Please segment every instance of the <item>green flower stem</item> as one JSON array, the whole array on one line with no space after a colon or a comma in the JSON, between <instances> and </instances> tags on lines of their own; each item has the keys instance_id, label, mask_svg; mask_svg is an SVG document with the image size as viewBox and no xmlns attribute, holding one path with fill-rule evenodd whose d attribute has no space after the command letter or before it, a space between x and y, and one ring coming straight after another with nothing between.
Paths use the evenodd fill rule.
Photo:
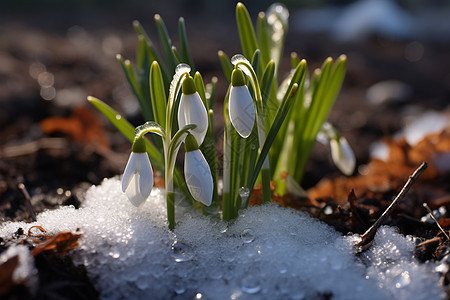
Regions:
<instances>
[{"instance_id":1,"label":"green flower stem","mask_svg":"<svg viewBox=\"0 0 450 300\"><path fill-rule=\"evenodd\" d=\"M229 118L228 108L229 94L229 90L225 96L224 109L224 115L225 125L224 130L223 153L223 179L222 200L222 204L223 220L228 221L232 219L234 214L233 211L231 196L230 191L231 177L230 179L231 173L231 122Z\"/></svg>"},{"instance_id":2,"label":"green flower stem","mask_svg":"<svg viewBox=\"0 0 450 300\"><path fill-rule=\"evenodd\" d=\"M168 221L169 225L168 226L171 231L175 228L175 203L174 205L175 199L175 194L173 191L173 183L172 181L168 181L168 176L166 176L165 187L166 194L167 214Z\"/></svg>"},{"instance_id":3,"label":"green flower stem","mask_svg":"<svg viewBox=\"0 0 450 300\"><path fill-rule=\"evenodd\" d=\"M234 66L239 67L244 67L251 73L250 81L252 85L253 90L255 94L256 104L256 112L257 110L256 119L259 144L260 151L263 148L266 138L264 116L264 110L261 92L257 76L252 67L245 62L239 62ZM271 201L270 182L270 169L268 157L267 155L264 159L263 165L261 169L261 183L263 188L262 193L263 203L269 202Z\"/></svg>"}]
</instances>

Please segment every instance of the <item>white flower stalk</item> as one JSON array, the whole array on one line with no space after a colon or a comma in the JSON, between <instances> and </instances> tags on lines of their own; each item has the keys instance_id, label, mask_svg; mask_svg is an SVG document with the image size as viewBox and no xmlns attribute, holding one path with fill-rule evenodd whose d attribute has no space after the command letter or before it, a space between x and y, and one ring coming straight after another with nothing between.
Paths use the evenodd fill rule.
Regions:
<instances>
[{"instance_id":1,"label":"white flower stalk","mask_svg":"<svg viewBox=\"0 0 450 300\"><path fill-rule=\"evenodd\" d=\"M238 69L234 69L232 73L231 80L232 85L230 90L230 94L228 103L228 107L230 119L233 126L242 138L247 138L251 134L255 121L255 116L256 116L254 103L249 91L245 83L245 76L242 70Z\"/></svg>"},{"instance_id":2,"label":"white flower stalk","mask_svg":"<svg viewBox=\"0 0 450 300\"><path fill-rule=\"evenodd\" d=\"M339 139L331 139L330 142L331 151L332 159L334 163L339 169L343 173L348 176L352 175L354 171L356 164L356 160L353 152L350 146L345 138L341 136Z\"/></svg>"},{"instance_id":3,"label":"white flower stalk","mask_svg":"<svg viewBox=\"0 0 450 300\"><path fill-rule=\"evenodd\" d=\"M200 202L207 206L211 205L213 194L213 180L210 168L205 158L199 149L195 137L189 133L185 140L185 152L184 171L186 183L191 194L195 200Z\"/></svg>"},{"instance_id":4,"label":"white flower stalk","mask_svg":"<svg viewBox=\"0 0 450 300\"><path fill-rule=\"evenodd\" d=\"M195 138L199 145L201 145L203 141L207 131L208 127L208 115L205 107L199 95L196 90L194 81L191 76L187 76L183 81L182 86L182 93L178 110L178 124L179 128L183 128L185 125L194 124L198 126L195 129L191 130L191 133Z\"/></svg>"},{"instance_id":5,"label":"white flower stalk","mask_svg":"<svg viewBox=\"0 0 450 300\"><path fill-rule=\"evenodd\" d=\"M134 206L138 207L143 204L150 194L154 183L152 167L146 151L145 141L143 137L137 137L133 143L132 152L125 168L122 180L122 190L127 196L130 201Z\"/></svg>"}]
</instances>

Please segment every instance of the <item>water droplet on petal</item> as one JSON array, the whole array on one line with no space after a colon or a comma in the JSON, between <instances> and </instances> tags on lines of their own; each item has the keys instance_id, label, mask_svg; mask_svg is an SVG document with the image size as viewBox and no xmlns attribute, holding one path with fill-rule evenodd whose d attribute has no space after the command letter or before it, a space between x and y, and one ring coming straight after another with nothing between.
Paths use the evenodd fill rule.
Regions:
<instances>
[{"instance_id":1,"label":"water droplet on petal","mask_svg":"<svg viewBox=\"0 0 450 300\"><path fill-rule=\"evenodd\" d=\"M251 275L249 275L242 280L242 284L241 289L242 291L249 294L253 294L257 293L261 290L260 281L258 278Z\"/></svg>"},{"instance_id":2,"label":"water droplet on petal","mask_svg":"<svg viewBox=\"0 0 450 300\"><path fill-rule=\"evenodd\" d=\"M171 247L172 253L172 257L175 261L176 262L183 262L191 260L194 256L194 254L190 247L182 243L178 242L174 242Z\"/></svg>"},{"instance_id":3,"label":"water droplet on petal","mask_svg":"<svg viewBox=\"0 0 450 300\"><path fill-rule=\"evenodd\" d=\"M243 242L243 243L247 244L253 242L255 238L255 236L252 230L250 229L244 229L240 236Z\"/></svg>"}]
</instances>

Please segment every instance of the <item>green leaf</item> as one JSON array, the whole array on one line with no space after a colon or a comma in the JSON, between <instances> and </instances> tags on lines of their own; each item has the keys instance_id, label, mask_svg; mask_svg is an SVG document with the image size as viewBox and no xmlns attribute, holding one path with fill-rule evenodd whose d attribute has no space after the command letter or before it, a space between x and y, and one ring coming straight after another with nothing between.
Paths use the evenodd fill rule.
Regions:
<instances>
[{"instance_id":1,"label":"green leaf","mask_svg":"<svg viewBox=\"0 0 450 300\"><path fill-rule=\"evenodd\" d=\"M135 137L135 128L125 119L116 111L102 101L94 97L88 96L87 100L97 108L130 142L133 142ZM150 158L155 166L158 170L163 171L164 169L164 160L162 155L155 147L155 146L146 139L147 152L148 152Z\"/></svg>"},{"instance_id":2,"label":"green leaf","mask_svg":"<svg viewBox=\"0 0 450 300\"><path fill-rule=\"evenodd\" d=\"M294 98L294 94L298 91L298 85L295 83L288 92L286 97L281 106L276 116L273 124L268 134L265 142L262 149L257 161L255 168L253 172L253 176L249 182L248 188L252 191L257 178L257 176L269 151L281 126L292 104Z\"/></svg>"},{"instance_id":3,"label":"green leaf","mask_svg":"<svg viewBox=\"0 0 450 300\"><path fill-rule=\"evenodd\" d=\"M231 62L229 57L221 50L219 50L218 53L219 58L225 77L229 83L230 81L231 83L231 75L234 67L233 66Z\"/></svg>"},{"instance_id":4,"label":"green leaf","mask_svg":"<svg viewBox=\"0 0 450 300\"><path fill-rule=\"evenodd\" d=\"M194 76L194 81L196 89L202 100L205 107L207 111L209 111L209 107L208 102L206 98L205 87L203 79L200 73L197 71Z\"/></svg>"},{"instance_id":5,"label":"green leaf","mask_svg":"<svg viewBox=\"0 0 450 300\"><path fill-rule=\"evenodd\" d=\"M163 20L159 14L155 14L154 18L157 28L158 34L163 51L166 62L169 70L172 70L172 75L174 71L177 64L177 63L172 51L172 43L170 38L166 27L163 21Z\"/></svg>"},{"instance_id":6,"label":"green leaf","mask_svg":"<svg viewBox=\"0 0 450 300\"><path fill-rule=\"evenodd\" d=\"M154 61L151 66L150 71L150 76L149 76L151 100L155 119L156 122L164 127L166 123L166 97L164 84L161 70L158 62Z\"/></svg>"},{"instance_id":7,"label":"green leaf","mask_svg":"<svg viewBox=\"0 0 450 300\"><path fill-rule=\"evenodd\" d=\"M136 57L137 63L137 79L139 88L144 102L146 107L148 107L149 113L152 116L147 120L154 120L153 111L151 105L149 79L150 64L149 60L147 44L144 37L141 34L138 38L138 48Z\"/></svg>"},{"instance_id":8,"label":"green leaf","mask_svg":"<svg viewBox=\"0 0 450 300\"><path fill-rule=\"evenodd\" d=\"M270 99L269 94L270 96L270 91L275 73L275 63L271 60L266 66L265 70L264 70L260 85L263 98L263 102L264 108L267 113L269 113L272 111L277 111L279 105L277 99ZM272 120L272 116L269 116L268 120L269 120L271 125ZM269 102L270 102L270 104L268 110L266 110Z\"/></svg>"},{"instance_id":9,"label":"green leaf","mask_svg":"<svg viewBox=\"0 0 450 300\"><path fill-rule=\"evenodd\" d=\"M271 53L270 42L268 28L266 19L265 14L264 12L260 12L258 15L257 24L257 30L258 36L259 48L261 52L261 62L264 66L265 65L270 61Z\"/></svg>"},{"instance_id":10,"label":"green leaf","mask_svg":"<svg viewBox=\"0 0 450 300\"><path fill-rule=\"evenodd\" d=\"M188 42L185 23L184 18L181 17L179 20L179 28L180 48L182 62L189 64L195 72L195 68L193 60L189 50Z\"/></svg>"},{"instance_id":11,"label":"green leaf","mask_svg":"<svg viewBox=\"0 0 450 300\"><path fill-rule=\"evenodd\" d=\"M252 59L251 58L258 46L253 25L249 15L248 11L244 5L240 1L236 7L236 18L240 39L243 52L244 56L248 59Z\"/></svg>"},{"instance_id":12,"label":"green leaf","mask_svg":"<svg viewBox=\"0 0 450 300\"><path fill-rule=\"evenodd\" d=\"M151 120L152 118L152 114L150 108L143 95L138 82L136 78L136 75L134 71L130 61L126 60L124 61L121 55L117 55L116 57L119 62L120 63L125 74L127 80L130 84L131 87L137 99L142 110L142 112L146 120Z\"/></svg>"},{"instance_id":13,"label":"green leaf","mask_svg":"<svg viewBox=\"0 0 450 300\"><path fill-rule=\"evenodd\" d=\"M295 52L291 52L290 58L291 66L292 70L293 68L294 70L300 61L298 54Z\"/></svg>"},{"instance_id":14,"label":"green leaf","mask_svg":"<svg viewBox=\"0 0 450 300\"><path fill-rule=\"evenodd\" d=\"M172 46L172 53L176 61L177 65L183 62L182 61L182 60L180 55L176 47L174 46Z\"/></svg>"},{"instance_id":15,"label":"green leaf","mask_svg":"<svg viewBox=\"0 0 450 300\"><path fill-rule=\"evenodd\" d=\"M168 84L170 81L167 70L163 63L161 56L157 50L154 46L153 43L149 37L145 30L142 26L139 21L135 20L134 22L133 20L133 26L138 36L143 36L147 44L148 49L149 61L150 63L154 61L156 61L160 63L164 80L166 86L166 90L168 88Z\"/></svg>"},{"instance_id":16,"label":"green leaf","mask_svg":"<svg viewBox=\"0 0 450 300\"><path fill-rule=\"evenodd\" d=\"M211 82L206 85L205 89L209 98L207 96L208 104L208 108L209 106L212 110L214 107L214 103L215 105L217 87L218 79L215 75L211 78Z\"/></svg>"}]
</instances>

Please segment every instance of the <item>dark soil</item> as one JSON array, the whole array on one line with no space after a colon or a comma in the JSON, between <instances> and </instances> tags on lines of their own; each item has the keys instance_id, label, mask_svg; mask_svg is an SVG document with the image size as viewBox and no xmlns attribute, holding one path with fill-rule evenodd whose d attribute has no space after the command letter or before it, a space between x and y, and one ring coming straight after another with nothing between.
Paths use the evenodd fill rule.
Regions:
<instances>
[{"instance_id":1,"label":"dark soil","mask_svg":"<svg viewBox=\"0 0 450 300\"><path fill-rule=\"evenodd\" d=\"M0 164L0 220L31 220L25 197L18 186L22 183L30 195L33 209L36 214L46 209L54 209L64 205L79 207L84 198L84 192L92 185L100 184L102 179L120 174L125 165L130 145L85 99L90 94L106 101L137 126L143 119L136 111L136 102L114 57L117 51L132 59L137 44L130 21L139 18L151 34L155 32L150 16L157 12L162 15L171 34L175 37L177 17L182 15L186 18L192 51L197 67L208 81L214 74L220 78L219 99L215 110L221 114L221 102L226 86L216 54L220 48L230 55L239 52L239 43L233 17L225 21L223 17L201 20L201 14L180 4L180 10L146 7L147 13L135 7L124 14L119 1L113 1L109 10L100 16L101 6L92 5L86 12L72 3L49 10L30 6L24 13L19 4L10 6L0 17ZM411 41L393 41L376 36L361 44L338 44L323 36L313 36L300 32L289 32L287 51L296 51L307 60L310 67L319 66L327 56L336 57L344 52L348 57L348 70L343 88L329 120L342 131L355 151L359 166L369 163L369 145L383 137L390 137L404 126L404 121L409 115L430 109L443 110L447 108L450 96L450 44L422 42L425 48L424 56L417 62L406 61L404 54L405 48ZM69 256L44 251L36 257L36 265L39 270L40 286L35 299L95 299L97 295L82 268L74 266ZM311 208L310 212L343 232L364 232L384 210L400 188L401 184L392 190L372 198L358 198L356 207L360 220L353 224L349 209L339 207L333 201L323 200L321 210L330 205L335 213L326 215L317 208ZM390 217L389 224L397 226L403 234L413 234L426 241L439 235L436 224L420 222L420 217L427 213L422 208L418 215L404 204ZM412 92L402 103L393 101L377 106L370 105L365 99L366 90L378 81L397 79L409 86ZM303 183L304 188L312 187L323 177L334 178L340 176L330 160L327 148L317 145ZM43 130L42 121L61 116L65 120L80 120L89 126L83 128L83 133L95 131L93 139L80 138L75 129L63 125L54 130ZM448 253L448 247L439 239L420 246L417 254L422 260L439 259ZM429 190L437 189L450 196L449 173L436 186L430 183ZM30 295L21 287L11 290L7 297L11 299L29 299ZM234 16L233 5L223 5L222 9ZM12 241L0 239L0 252ZM450 212L450 200L441 204ZM217 121L217 135L221 133L220 125ZM67 13L73 9L80 14Z\"/></svg>"}]
</instances>

